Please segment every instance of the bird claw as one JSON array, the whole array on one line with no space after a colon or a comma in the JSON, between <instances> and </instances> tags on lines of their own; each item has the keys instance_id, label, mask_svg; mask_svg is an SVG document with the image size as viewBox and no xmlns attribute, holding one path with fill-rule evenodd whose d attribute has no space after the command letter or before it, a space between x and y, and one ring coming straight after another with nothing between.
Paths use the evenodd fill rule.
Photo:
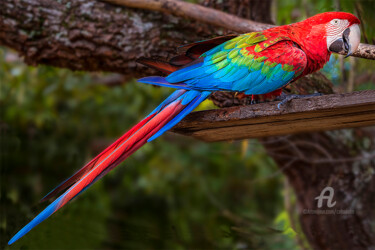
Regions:
<instances>
[{"instance_id":1,"label":"bird claw","mask_svg":"<svg viewBox=\"0 0 375 250\"><path fill-rule=\"evenodd\" d=\"M281 103L280 101L277 105L278 110L281 110L280 105L281 107Z\"/></svg>"},{"instance_id":2,"label":"bird claw","mask_svg":"<svg viewBox=\"0 0 375 250\"><path fill-rule=\"evenodd\" d=\"M251 105L259 103L257 100L253 99L252 99L250 103Z\"/></svg>"},{"instance_id":3,"label":"bird claw","mask_svg":"<svg viewBox=\"0 0 375 250\"><path fill-rule=\"evenodd\" d=\"M294 99L308 98L309 97L321 96L324 94L320 93L313 93L315 94L303 95L299 95L295 94L287 95L280 96L279 101L281 98L281 100L277 105L278 110L281 110L281 105L285 105L288 102Z\"/></svg>"}]
</instances>

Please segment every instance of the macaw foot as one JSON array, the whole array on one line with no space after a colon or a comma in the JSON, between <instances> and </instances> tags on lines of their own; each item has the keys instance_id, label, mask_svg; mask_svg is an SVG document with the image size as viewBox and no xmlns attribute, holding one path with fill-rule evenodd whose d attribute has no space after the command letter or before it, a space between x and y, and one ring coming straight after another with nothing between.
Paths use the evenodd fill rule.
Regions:
<instances>
[{"instance_id":1,"label":"macaw foot","mask_svg":"<svg viewBox=\"0 0 375 250\"><path fill-rule=\"evenodd\" d=\"M258 99L252 97L251 100L250 105L251 103L251 105L260 103L262 102Z\"/></svg>"},{"instance_id":2,"label":"macaw foot","mask_svg":"<svg viewBox=\"0 0 375 250\"><path fill-rule=\"evenodd\" d=\"M284 105L290 101L294 99L306 98L309 97L321 96L324 94L320 93L316 93L307 95L299 95L295 94L287 95L283 93L282 95L278 97L278 101L279 99L280 101L277 105L278 109L280 110L281 105Z\"/></svg>"}]
</instances>

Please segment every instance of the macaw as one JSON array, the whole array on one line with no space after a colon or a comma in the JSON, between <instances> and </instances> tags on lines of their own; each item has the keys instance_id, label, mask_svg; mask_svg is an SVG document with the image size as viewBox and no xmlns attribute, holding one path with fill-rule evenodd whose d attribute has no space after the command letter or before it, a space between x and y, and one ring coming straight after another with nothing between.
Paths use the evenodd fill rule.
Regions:
<instances>
[{"instance_id":1,"label":"macaw","mask_svg":"<svg viewBox=\"0 0 375 250\"><path fill-rule=\"evenodd\" d=\"M282 87L301 77L321 69L330 58L331 52L344 53L348 56L356 50L360 41L359 19L350 13L338 12L328 12L319 14L297 23L271 28L263 31L237 35L223 36L185 46L185 54L174 57L168 62L141 58L139 62L168 74L166 77L156 76L146 77L138 80L139 82L173 88L177 89L154 110L146 117L72 176L66 180L45 196L42 201L50 199L65 190L63 194L56 199L12 238L7 244L12 244L79 194L118 165L146 143L151 141L158 137L175 125L215 91L226 91L239 92L249 95L258 95L270 93L280 96Z\"/></svg>"}]
</instances>

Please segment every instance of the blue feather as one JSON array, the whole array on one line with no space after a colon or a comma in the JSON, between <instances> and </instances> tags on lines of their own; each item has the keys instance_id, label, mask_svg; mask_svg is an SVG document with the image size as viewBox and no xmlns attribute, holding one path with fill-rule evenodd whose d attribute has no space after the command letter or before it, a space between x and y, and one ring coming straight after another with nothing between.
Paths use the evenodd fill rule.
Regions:
<instances>
[{"instance_id":1,"label":"blue feather","mask_svg":"<svg viewBox=\"0 0 375 250\"><path fill-rule=\"evenodd\" d=\"M219 90L222 90L227 91L233 89L233 82L221 82L219 86L218 87Z\"/></svg>"},{"instance_id":2,"label":"blue feather","mask_svg":"<svg viewBox=\"0 0 375 250\"><path fill-rule=\"evenodd\" d=\"M150 113L147 117L155 113L156 112L158 112L163 108L169 104L174 101L186 92L186 90L177 90L174 92L166 99L157 107Z\"/></svg>"},{"instance_id":3,"label":"blue feather","mask_svg":"<svg viewBox=\"0 0 375 250\"><path fill-rule=\"evenodd\" d=\"M181 89L190 89L183 83L171 83L167 81L164 77L156 76L152 76L148 77L145 77L137 80L138 82L155 85L160 86L176 88Z\"/></svg>"},{"instance_id":4,"label":"blue feather","mask_svg":"<svg viewBox=\"0 0 375 250\"><path fill-rule=\"evenodd\" d=\"M238 80L243 78L244 77L248 74L249 74L249 71L247 67L241 67L230 77L232 82L238 81Z\"/></svg>"},{"instance_id":5,"label":"blue feather","mask_svg":"<svg viewBox=\"0 0 375 250\"><path fill-rule=\"evenodd\" d=\"M236 66L231 66L231 68L227 74L220 79L223 82L233 82L233 80L231 78L233 75L237 73L238 69Z\"/></svg>"},{"instance_id":6,"label":"blue feather","mask_svg":"<svg viewBox=\"0 0 375 250\"><path fill-rule=\"evenodd\" d=\"M208 75L208 76L197 79L192 83L194 84L188 84L191 85L193 89L194 87L201 90L218 90L217 85L220 85L220 80L213 78L212 75Z\"/></svg>"},{"instance_id":7,"label":"blue feather","mask_svg":"<svg viewBox=\"0 0 375 250\"><path fill-rule=\"evenodd\" d=\"M245 77L235 82L234 82L233 86L233 90L239 91L241 92L247 90L254 80L259 76L260 72L261 71L254 71L256 72L252 72Z\"/></svg>"},{"instance_id":8,"label":"blue feather","mask_svg":"<svg viewBox=\"0 0 375 250\"><path fill-rule=\"evenodd\" d=\"M202 74L204 74L204 70L201 69L205 68L201 66L203 66L203 62L200 62L184 68L178 70L172 73L166 77L166 80L171 83L179 82L183 82L189 79L191 79Z\"/></svg>"},{"instance_id":9,"label":"blue feather","mask_svg":"<svg viewBox=\"0 0 375 250\"><path fill-rule=\"evenodd\" d=\"M181 103L183 105L187 105L189 103L195 98L200 95L200 92L198 91L192 90L187 92L176 100L182 100Z\"/></svg>"},{"instance_id":10,"label":"blue feather","mask_svg":"<svg viewBox=\"0 0 375 250\"><path fill-rule=\"evenodd\" d=\"M30 222L25 226L15 235L14 235L8 243L9 246L22 237L32 229L46 219L56 211L56 207L58 207L58 203L60 202L63 197L64 196L61 196L52 203L44 210L38 215Z\"/></svg>"},{"instance_id":11,"label":"blue feather","mask_svg":"<svg viewBox=\"0 0 375 250\"><path fill-rule=\"evenodd\" d=\"M174 126L179 122L188 114L192 111L212 93L208 91L203 91L205 92L201 92L193 93L192 96L196 95L195 96L195 98L191 100L189 104L176 116L155 134L147 140L149 142L155 139ZM191 98L191 96L188 97Z\"/></svg>"}]
</instances>

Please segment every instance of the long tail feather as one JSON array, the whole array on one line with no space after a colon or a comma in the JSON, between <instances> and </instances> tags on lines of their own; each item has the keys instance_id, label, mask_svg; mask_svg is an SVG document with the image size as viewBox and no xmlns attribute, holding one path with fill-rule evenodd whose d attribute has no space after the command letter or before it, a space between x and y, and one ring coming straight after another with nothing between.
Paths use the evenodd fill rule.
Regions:
<instances>
[{"instance_id":1,"label":"long tail feather","mask_svg":"<svg viewBox=\"0 0 375 250\"><path fill-rule=\"evenodd\" d=\"M154 139L166 131L165 127L169 129L173 126L209 96L210 92L201 92L193 90L188 91L179 89L171 95L148 116L111 145L76 173L53 190L42 199L44 200L49 199L67 188L67 190L23 228L8 242L9 246L23 236L36 226L46 219L95 182L123 161L146 143L150 138Z\"/></svg>"},{"instance_id":2,"label":"long tail feather","mask_svg":"<svg viewBox=\"0 0 375 250\"><path fill-rule=\"evenodd\" d=\"M182 89L189 89L189 87L184 83L171 83L167 81L166 81L165 77L155 76L148 76L150 77L146 77L139 79L138 80L138 81L143 83L155 85L159 86L175 88Z\"/></svg>"},{"instance_id":3,"label":"long tail feather","mask_svg":"<svg viewBox=\"0 0 375 250\"><path fill-rule=\"evenodd\" d=\"M102 156L103 156L108 152L112 150L120 143L125 140L135 131L140 128L152 118L155 114L151 114L143 120L126 133L112 144L103 151L72 176L59 185L47 194L46 196L42 198L41 202L45 201L53 197L70 186L91 170L99 160Z\"/></svg>"}]
</instances>

